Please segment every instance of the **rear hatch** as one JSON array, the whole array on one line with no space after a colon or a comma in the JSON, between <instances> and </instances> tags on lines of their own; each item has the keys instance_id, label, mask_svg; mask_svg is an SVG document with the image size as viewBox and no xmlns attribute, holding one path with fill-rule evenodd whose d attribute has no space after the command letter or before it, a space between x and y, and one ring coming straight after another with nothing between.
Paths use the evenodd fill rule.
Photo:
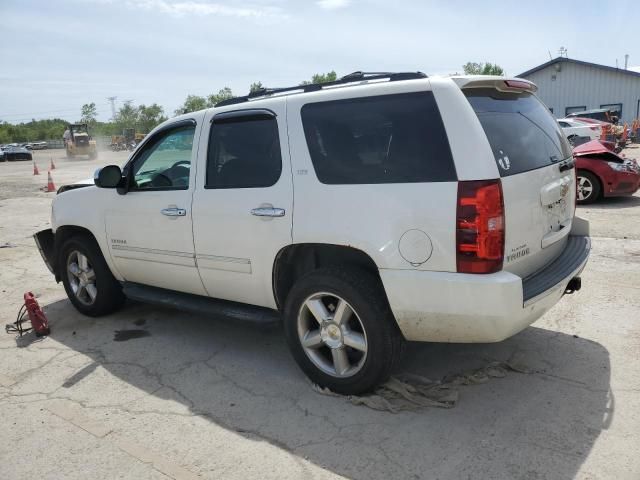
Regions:
<instances>
[{"instance_id":1,"label":"rear hatch","mask_svg":"<svg viewBox=\"0 0 640 480\"><path fill-rule=\"evenodd\" d=\"M533 93L535 86L522 80L488 80L464 85L463 91L474 110L488 138L501 177L505 215L505 241L503 269L524 277L536 272L558 257L565 245L575 211L575 174L571 149L558 124L544 104Z\"/></svg>"}]
</instances>

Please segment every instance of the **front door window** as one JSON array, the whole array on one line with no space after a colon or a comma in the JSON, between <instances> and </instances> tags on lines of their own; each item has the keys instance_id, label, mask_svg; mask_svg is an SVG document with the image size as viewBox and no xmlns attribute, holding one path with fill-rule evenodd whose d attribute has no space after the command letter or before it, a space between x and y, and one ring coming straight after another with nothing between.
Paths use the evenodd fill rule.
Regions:
<instances>
[{"instance_id":1,"label":"front door window","mask_svg":"<svg viewBox=\"0 0 640 480\"><path fill-rule=\"evenodd\" d=\"M134 163L131 190L150 190L187 189L189 185L189 178L195 126L188 125L174 129L162 134L150 143L145 145L144 149Z\"/></svg>"}]
</instances>

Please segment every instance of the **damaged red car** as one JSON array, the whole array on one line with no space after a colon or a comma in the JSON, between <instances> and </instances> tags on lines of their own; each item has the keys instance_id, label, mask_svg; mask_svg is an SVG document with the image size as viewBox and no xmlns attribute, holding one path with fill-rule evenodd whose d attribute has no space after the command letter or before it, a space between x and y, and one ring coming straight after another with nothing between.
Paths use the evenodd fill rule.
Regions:
<instances>
[{"instance_id":1,"label":"damaged red car","mask_svg":"<svg viewBox=\"0 0 640 480\"><path fill-rule=\"evenodd\" d=\"M640 187L640 167L635 160L622 157L609 149L596 139L576 147L573 151L577 172L577 201L580 205L594 202L603 197L625 196L634 194Z\"/></svg>"}]
</instances>

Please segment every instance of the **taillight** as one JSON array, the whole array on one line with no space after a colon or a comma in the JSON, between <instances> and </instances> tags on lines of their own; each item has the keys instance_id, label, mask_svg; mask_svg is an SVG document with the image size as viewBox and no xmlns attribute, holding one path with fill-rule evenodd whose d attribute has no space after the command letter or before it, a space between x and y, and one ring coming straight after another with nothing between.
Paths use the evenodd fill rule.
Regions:
<instances>
[{"instance_id":1,"label":"taillight","mask_svg":"<svg viewBox=\"0 0 640 480\"><path fill-rule=\"evenodd\" d=\"M517 80L505 80L504 83L505 83L507 87L526 90L533 90L534 88L533 84L527 81Z\"/></svg>"},{"instance_id":2,"label":"taillight","mask_svg":"<svg viewBox=\"0 0 640 480\"><path fill-rule=\"evenodd\" d=\"M493 273L501 270L503 265L505 228L504 209L501 181L497 180L463 181L458 182L456 233L457 273Z\"/></svg>"}]
</instances>

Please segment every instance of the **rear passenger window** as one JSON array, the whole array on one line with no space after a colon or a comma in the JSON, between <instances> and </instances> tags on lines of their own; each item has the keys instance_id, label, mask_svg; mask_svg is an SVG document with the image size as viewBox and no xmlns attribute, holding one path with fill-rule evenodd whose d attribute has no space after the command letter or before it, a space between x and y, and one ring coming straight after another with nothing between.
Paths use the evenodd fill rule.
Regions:
<instances>
[{"instance_id":1,"label":"rear passenger window","mask_svg":"<svg viewBox=\"0 0 640 480\"><path fill-rule=\"evenodd\" d=\"M303 125L307 143L314 168L320 182L327 184L364 184L442 182L457 180L451 152L445 130L432 92L413 93L370 97L306 104L301 111Z\"/></svg>"},{"instance_id":2,"label":"rear passenger window","mask_svg":"<svg viewBox=\"0 0 640 480\"><path fill-rule=\"evenodd\" d=\"M508 176L544 167L572 156L571 149L556 120L540 100L530 93L501 92L492 88L474 88L463 91L478 117L490 144L501 176Z\"/></svg>"},{"instance_id":3,"label":"rear passenger window","mask_svg":"<svg viewBox=\"0 0 640 480\"><path fill-rule=\"evenodd\" d=\"M280 177L282 166L279 138L276 118L272 116L258 115L245 116L236 116L219 120L214 119L209 140L207 163L207 175L205 188L252 188L269 187L275 184Z\"/></svg>"}]
</instances>

